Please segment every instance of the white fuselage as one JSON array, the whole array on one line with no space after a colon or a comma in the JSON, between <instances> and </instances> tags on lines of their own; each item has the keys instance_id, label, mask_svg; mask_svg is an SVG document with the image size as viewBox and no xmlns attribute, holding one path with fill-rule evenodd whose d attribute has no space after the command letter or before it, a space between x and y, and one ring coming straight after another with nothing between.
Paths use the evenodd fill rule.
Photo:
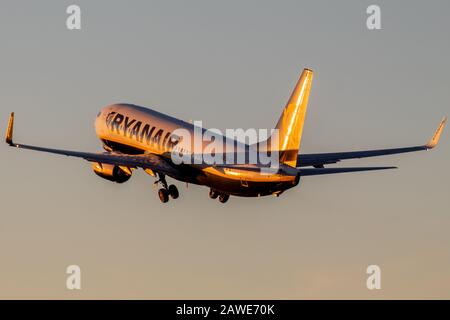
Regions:
<instances>
[{"instance_id":1,"label":"white fuselage","mask_svg":"<svg viewBox=\"0 0 450 320\"><path fill-rule=\"evenodd\" d=\"M192 124L143 107L129 104L115 104L103 108L99 113L95 122L95 126L97 137L103 141L105 149L109 151L118 151L126 153L154 153L168 158L173 150L185 155L199 154L211 143L202 139L205 129L196 127ZM225 168L218 168L214 166L204 166L200 169L205 177L200 183L220 190L224 184L228 186L226 192L240 195L243 187L244 194L252 189L252 185L271 184L293 184L297 183L295 175L278 172L270 174L262 174L257 170L248 170L244 167L236 168L229 167ZM233 139L223 137L224 146L222 152L227 153L232 153L246 152L252 147ZM174 133L181 129L190 133L191 139L179 139ZM272 189L268 188L268 193L278 192L279 188ZM256 191L251 195L264 195L262 191ZM261 186L262 190L268 187Z\"/></svg>"}]
</instances>

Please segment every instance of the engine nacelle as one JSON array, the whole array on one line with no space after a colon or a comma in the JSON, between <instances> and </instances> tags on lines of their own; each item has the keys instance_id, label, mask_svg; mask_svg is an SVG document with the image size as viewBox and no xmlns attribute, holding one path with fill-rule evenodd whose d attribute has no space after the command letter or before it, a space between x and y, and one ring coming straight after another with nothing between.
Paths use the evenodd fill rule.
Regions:
<instances>
[{"instance_id":1,"label":"engine nacelle","mask_svg":"<svg viewBox=\"0 0 450 320\"><path fill-rule=\"evenodd\" d=\"M107 180L119 183L123 183L129 180L132 174L131 169L124 167L120 167L115 165L109 164L97 163L93 163L92 166L94 173L103 178Z\"/></svg>"}]
</instances>

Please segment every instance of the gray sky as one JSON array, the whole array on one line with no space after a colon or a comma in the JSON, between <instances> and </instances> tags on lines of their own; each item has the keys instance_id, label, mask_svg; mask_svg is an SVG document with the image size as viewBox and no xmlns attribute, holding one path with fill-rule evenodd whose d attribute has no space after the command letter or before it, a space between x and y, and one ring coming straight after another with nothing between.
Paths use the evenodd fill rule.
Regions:
<instances>
[{"instance_id":1,"label":"gray sky","mask_svg":"<svg viewBox=\"0 0 450 320\"><path fill-rule=\"evenodd\" d=\"M99 108L115 102L132 102L187 120L201 120L209 128L273 128L303 67L315 70L301 152L323 152L423 144L430 137L442 116L450 113L450 48L448 20L449 1L76 1L82 12L82 30L70 31L65 27L66 9L73 1L1 1L0 5L0 112L0 131L4 132L10 110L16 112L15 138L18 142L85 151L102 150L92 125ZM179 183L180 199L161 205L152 178L140 170L124 185L116 185L94 175L88 162L0 146L2 174L0 222L0 298L370 298L450 298L449 134L446 130L436 151L348 162L352 165L398 165L400 170L304 178L298 187L277 198L245 199L232 197L225 206L208 198L207 188ZM65 268L74 263L82 268L82 291L67 291ZM370 31L366 28L366 6L375 3L381 6L382 30ZM366 266L377 263L382 269L382 289L370 291L366 288Z\"/></svg>"}]
</instances>

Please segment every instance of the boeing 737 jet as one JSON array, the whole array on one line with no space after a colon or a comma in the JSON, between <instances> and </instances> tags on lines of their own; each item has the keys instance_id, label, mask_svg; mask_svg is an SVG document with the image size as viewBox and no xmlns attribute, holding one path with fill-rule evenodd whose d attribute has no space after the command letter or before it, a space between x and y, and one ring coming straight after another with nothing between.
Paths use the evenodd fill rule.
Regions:
<instances>
[{"instance_id":1,"label":"boeing 737 jet","mask_svg":"<svg viewBox=\"0 0 450 320\"><path fill-rule=\"evenodd\" d=\"M285 191L298 185L301 177L306 176L363 171L391 169L396 167L327 167L343 160L388 155L432 149L437 145L446 121L446 117L441 121L435 133L428 143L416 146L386 149L310 154L299 154L301 140L313 75L313 70L304 69L284 109L272 135L267 140L247 143L223 135L223 149L213 151L214 155L229 159L230 153L234 160L239 154L244 154L245 163L238 163L231 161L208 163L204 161L174 161L174 153L194 160L199 155L206 155L207 141L202 141L199 150L197 138L206 132L204 128L198 129L195 124L177 119L153 110L132 104L116 104L105 107L99 112L95 121L96 134L101 141L106 152L93 153L54 149L17 143L13 142L14 113L11 113L6 134L6 142L13 147L81 158L91 162L94 173L103 178L120 184L129 180L134 170L140 168L158 180L154 183L160 185L158 192L160 200L164 203L171 198L176 199L180 195L177 188L174 184L168 185L166 180L167 176L179 181L206 186L210 189L209 196L224 203L232 196L255 197L270 195L279 196ZM246 156L254 151L258 153L265 152L269 155L276 155L277 167L259 160L250 163ZM181 131L189 134L190 139L175 133Z\"/></svg>"}]
</instances>

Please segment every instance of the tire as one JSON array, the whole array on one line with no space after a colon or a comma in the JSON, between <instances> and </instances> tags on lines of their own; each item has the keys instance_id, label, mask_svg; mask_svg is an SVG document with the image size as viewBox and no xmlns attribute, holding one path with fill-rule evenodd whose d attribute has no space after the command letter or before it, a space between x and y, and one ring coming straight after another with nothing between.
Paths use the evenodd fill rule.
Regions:
<instances>
[{"instance_id":1,"label":"tire","mask_svg":"<svg viewBox=\"0 0 450 320\"><path fill-rule=\"evenodd\" d=\"M171 198L176 199L179 197L179 192L176 186L174 185L170 185L168 188L168 192Z\"/></svg>"},{"instance_id":2,"label":"tire","mask_svg":"<svg viewBox=\"0 0 450 320\"><path fill-rule=\"evenodd\" d=\"M219 195L217 192L211 189L210 189L209 193L209 197L212 199L216 199Z\"/></svg>"},{"instance_id":3,"label":"tire","mask_svg":"<svg viewBox=\"0 0 450 320\"><path fill-rule=\"evenodd\" d=\"M168 202L169 198L169 194L167 190L165 189L159 189L158 194L159 198L162 203L164 203Z\"/></svg>"},{"instance_id":4,"label":"tire","mask_svg":"<svg viewBox=\"0 0 450 320\"><path fill-rule=\"evenodd\" d=\"M229 199L229 195L222 194L220 195L219 196L219 202L224 203L226 203Z\"/></svg>"}]
</instances>

